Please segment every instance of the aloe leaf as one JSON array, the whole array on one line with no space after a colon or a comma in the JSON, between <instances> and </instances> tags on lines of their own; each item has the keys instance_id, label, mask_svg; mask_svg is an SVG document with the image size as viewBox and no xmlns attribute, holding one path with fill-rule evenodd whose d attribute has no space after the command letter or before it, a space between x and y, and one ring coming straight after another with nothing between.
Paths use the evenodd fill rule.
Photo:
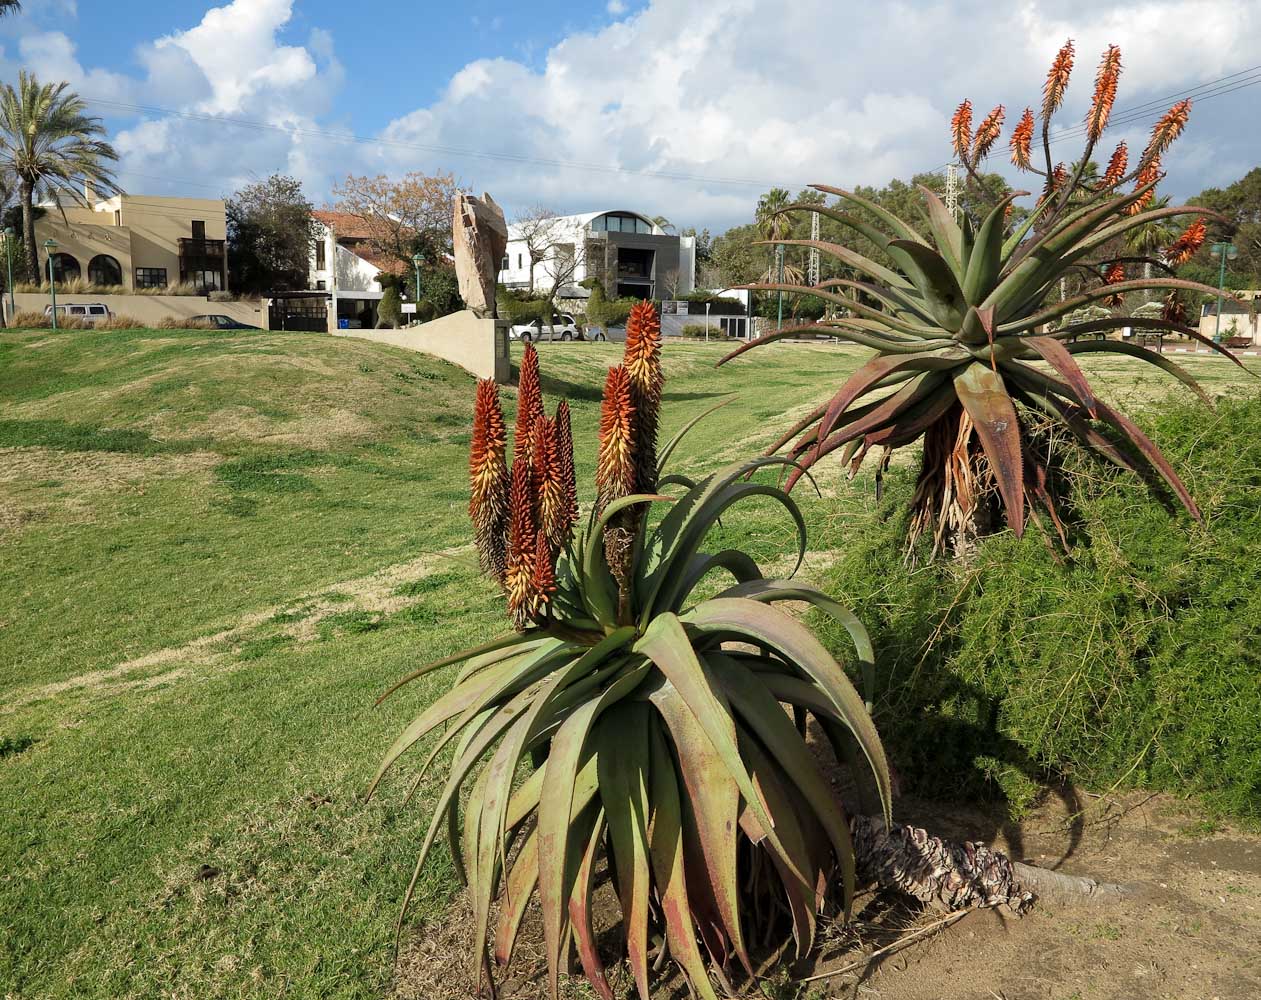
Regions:
<instances>
[{"instance_id":1,"label":"aloe leaf","mask_svg":"<svg viewBox=\"0 0 1261 1000\"><path fill-rule=\"evenodd\" d=\"M837 417L857 399L874 388L889 375L908 370L915 371L947 371L970 361L970 356L965 350L942 352L927 352L889 357L876 357L867 362L852 375L833 398L819 425L818 434L820 439L824 438L832 431Z\"/></svg>"},{"instance_id":2,"label":"aloe leaf","mask_svg":"<svg viewBox=\"0 0 1261 1000\"><path fill-rule=\"evenodd\" d=\"M708 408L704 411L686 422L669 440L662 448L658 449L658 475L664 472L670 458L679 444L694 427L711 414L733 402L735 398L728 398Z\"/></svg>"},{"instance_id":3,"label":"aloe leaf","mask_svg":"<svg viewBox=\"0 0 1261 1000\"><path fill-rule=\"evenodd\" d=\"M495 961L502 966L510 962L519 928L538 880L538 839L536 830L531 830L522 844L508 876L495 939Z\"/></svg>"},{"instance_id":4,"label":"aloe leaf","mask_svg":"<svg viewBox=\"0 0 1261 1000\"><path fill-rule=\"evenodd\" d=\"M1202 283L1167 277L1148 279L1135 279L1097 287L1074 297L1057 303L1036 314L1006 323L1001 323L998 328L999 333L1011 333L1034 329L1093 302L1118 294L1147 289L1168 290L1176 289L1193 291L1214 296L1218 290Z\"/></svg>"},{"instance_id":5,"label":"aloe leaf","mask_svg":"<svg viewBox=\"0 0 1261 1000\"><path fill-rule=\"evenodd\" d=\"M682 832L682 813L677 782L670 753L658 728L653 726L650 733L652 822L651 827L650 852L671 954L683 970L693 991L703 1000L719 1000L710 983L707 970L698 948L687 893ZM642 1000L649 1000L645 992Z\"/></svg>"},{"instance_id":6,"label":"aloe leaf","mask_svg":"<svg viewBox=\"0 0 1261 1000\"><path fill-rule=\"evenodd\" d=\"M962 283L963 300L971 305L981 305L998 278L1002 267L1003 233L1007 209L1013 200L1028 192L1011 192L998 203L987 216L977 234L974 245Z\"/></svg>"},{"instance_id":7,"label":"aloe leaf","mask_svg":"<svg viewBox=\"0 0 1261 1000\"><path fill-rule=\"evenodd\" d=\"M552 986L557 975L566 922L565 915L571 887L567 882L565 866L575 793L575 778L586 750L592 726L601 713L630 694L650 672L647 663L629 669L604 691L576 708L561 725L553 738L538 808L538 826L540 842L540 867L539 890Z\"/></svg>"},{"instance_id":8,"label":"aloe leaf","mask_svg":"<svg viewBox=\"0 0 1261 1000\"><path fill-rule=\"evenodd\" d=\"M1051 338L1042 336L1023 337L1021 341L1038 354L1071 385L1084 406L1093 418L1097 416L1094 394L1086 377L1070 352L1059 342Z\"/></svg>"},{"instance_id":9,"label":"aloe leaf","mask_svg":"<svg viewBox=\"0 0 1261 1000\"><path fill-rule=\"evenodd\" d=\"M789 616L755 601L738 598L716 598L702 603L682 617L683 621L715 637L728 637L751 641L774 650L816 682L832 703L832 712L853 732L864 752L876 779L887 816L890 809L891 787L887 762L881 741L861 698L840 666L809 629Z\"/></svg>"},{"instance_id":10,"label":"aloe leaf","mask_svg":"<svg viewBox=\"0 0 1261 1000\"><path fill-rule=\"evenodd\" d=\"M726 570L739 582L761 579L762 572L755 560L742 550L734 549L727 549L714 553L699 553L691 557L684 573L683 582L679 585L680 603L686 601L698 584L711 572L717 569Z\"/></svg>"},{"instance_id":11,"label":"aloe leaf","mask_svg":"<svg viewBox=\"0 0 1261 1000\"><path fill-rule=\"evenodd\" d=\"M740 806L740 791L735 781L727 772L713 745L672 684L663 684L654 691L650 700L667 725L691 806L702 857L718 917L743 965L751 972L751 964L742 936L739 915L739 886L737 876L737 849L736 832ZM733 725L729 733L734 740L735 733Z\"/></svg>"},{"instance_id":12,"label":"aloe leaf","mask_svg":"<svg viewBox=\"0 0 1261 1000\"><path fill-rule=\"evenodd\" d=\"M605 811L601 808L596 814L590 834L586 838L586 846L582 853L569 904L570 921L584 975L601 1000L615 1000L615 996L607 981L604 968L597 947L592 918L592 895L594 887L594 862L605 828Z\"/></svg>"},{"instance_id":13,"label":"aloe leaf","mask_svg":"<svg viewBox=\"0 0 1261 1000\"><path fill-rule=\"evenodd\" d=\"M896 272L842 245L820 240L782 240L774 241L780 245L810 247L841 261L847 266L854 269L877 281L883 282L893 288L910 290L914 287L902 276Z\"/></svg>"},{"instance_id":14,"label":"aloe leaf","mask_svg":"<svg viewBox=\"0 0 1261 1000\"><path fill-rule=\"evenodd\" d=\"M1059 339L1063 339L1087 333L1127 327L1134 327L1172 332L1187 336L1221 354L1243 370L1251 374L1257 374L1246 367L1239 358L1224 347L1190 327L1161 319L1138 319L1128 316L1122 316L1082 322L1059 328L1049 335Z\"/></svg>"},{"instance_id":15,"label":"aloe leaf","mask_svg":"<svg viewBox=\"0 0 1261 1000\"><path fill-rule=\"evenodd\" d=\"M964 274L963 261L963 241L962 232L953 215L941 200L933 191L922 184L917 185L927 204L927 221L938 251L956 276L961 283Z\"/></svg>"},{"instance_id":16,"label":"aloe leaf","mask_svg":"<svg viewBox=\"0 0 1261 1000\"><path fill-rule=\"evenodd\" d=\"M378 697L374 705L379 705L401 687L426 674L446 666L488 653L531 641L537 636L537 629L529 631L506 634L479 646L467 649L432 662L407 675Z\"/></svg>"},{"instance_id":17,"label":"aloe leaf","mask_svg":"<svg viewBox=\"0 0 1261 1000\"><path fill-rule=\"evenodd\" d=\"M966 303L958 281L946 262L937 252L922 244L903 240L895 240L890 243L887 251L896 263L907 275L923 297L927 306L937 323L943 330L952 333L960 328L966 308Z\"/></svg>"},{"instance_id":18,"label":"aloe leaf","mask_svg":"<svg viewBox=\"0 0 1261 1000\"><path fill-rule=\"evenodd\" d=\"M859 206L874 215L902 240L916 242L927 247L927 241L918 233L903 221L873 201L845 190L821 184L812 184L811 187L822 192L832 194Z\"/></svg>"},{"instance_id":19,"label":"aloe leaf","mask_svg":"<svg viewBox=\"0 0 1261 1000\"><path fill-rule=\"evenodd\" d=\"M865 701L869 711L874 696L875 678L875 655L869 634L857 616L849 609L822 591L808 585L792 581L758 579L740 583L714 596L721 598L741 598L762 603L771 603L783 600L807 602L834 619L845 628L854 645L865 688Z\"/></svg>"},{"instance_id":20,"label":"aloe leaf","mask_svg":"<svg viewBox=\"0 0 1261 1000\"><path fill-rule=\"evenodd\" d=\"M1014 388L1013 397L1031 408L1065 424L1073 435L1092 453L1097 453L1126 471L1139 473L1139 466L1089 423L1084 416L1085 411L1074 401L1066 402L1055 396L1044 387L1026 379L1022 375L1013 373L1011 377Z\"/></svg>"},{"instance_id":21,"label":"aloe leaf","mask_svg":"<svg viewBox=\"0 0 1261 1000\"><path fill-rule=\"evenodd\" d=\"M1138 358L1165 371L1193 390L1209 407L1213 407L1213 401L1194 377L1181 366L1161 354L1131 343L1119 341L1086 341L1073 344L1065 345L1064 349L1071 355L1086 353L1114 353Z\"/></svg>"},{"instance_id":22,"label":"aloe leaf","mask_svg":"<svg viewBox=\"0 0 1261 1000\"><path fill-rule=\"evenodd\" d=\"M709 654L719 669L715 670L735 709L743 718L746 726L767 749L800 792L826 831L842 870L845 910L849 912L855 889L855 863L851 838L843 812L815 758L777 700L756 675L718 654Z\"/></svg>"},{"instance_id":23,"label":"aloe leaf","mask_svg":"<svg viewBox=\"0 0 1261 1000\"><path fill-rule=\"evenodd\" d=\"M892 331L916 338L928 338L939 337L946 333L951 333L958 326L937 328L908 322L887 312L871 307L853 298L829 292L818 286L807 286L784 283L758 282L740 286L747 290L772 292L781 291L791 294L816 296L832 302L862 317L873 320ZM843 285L862 291L879 286L837 278L829 280L829 284ZM935 256L932 251L925 247L924 251Z\"/></svg>"},{"instance_id":24,"label":"aloe leaf","mask_svg":"<svg viewBox=\"0 0 1261 1000\"><path fill-rule=\"evenodd\" d=\"M605 808L613 856L615 860L627 945L628 960L643 1000L649 1000L647 949L647 932L651 880L648 857L649 795L649 738L652 727L648 706L641 702L629 702L611 711L596 730L600 796Z\"/></svg>"},{"instance_id":25,"label":"aloe leaf","mask_svg":"<svg viewBox=\"0 0 1261 1000\"><path fill-rule=\"evenodd\" d=\"M999 375L984 364L975 363L954 375L955 391L973 423L1002 496L1009 526L1018 537L1024 532L1024 506L1023 466L1018 418L1013 403Z\"/></svg>"}]
</instances>

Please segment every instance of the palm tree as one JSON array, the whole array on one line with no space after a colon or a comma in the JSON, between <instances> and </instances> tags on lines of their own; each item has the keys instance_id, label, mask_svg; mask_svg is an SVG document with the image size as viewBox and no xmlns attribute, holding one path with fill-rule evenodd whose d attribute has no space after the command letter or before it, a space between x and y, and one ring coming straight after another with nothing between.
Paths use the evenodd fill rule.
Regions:
<instances>
[{"instance_id":1,"label":"palm tree","mask_svg":"<svg viewBox=\"0 0 1261 1000\"><path fill-rule=\"evenodd\" d=\"M40 271L34 231L34 200L36 195L69 196L72 201L87 202L81 185L87 181L100 190L112 193L121 191L114 178L111 165L119 158L112 146L102 138L106 131L100 119L87 115L85 102L64 83L41 85L35 76L22 70L16 90L10 83L0 87L0 164L18 180L29 281L38 282Z\"/></svg>"},{"instance_id":2,"label":"palm tree","mask_svg":"<svg viewBox=\"0 0 1261 1000\"><path fill-rule=\"evenodd\" d=\"M0 0L0 18L11 13L15 13L20 12L21 8L20 0Z\"/></svg>"},{"instance_id":3,"label":"palm tree","mask_svg":"<svg viewBox=\"0 0 1261 1000\"><path fill-rule=\"evenodd\" d=\"M1177 230L1171 227L1166 219L1155 219L1137 227L1127 234L1125 241L1127 249L1136 256L1154 258L1162 248L1169 246L1177 238ZM1154 210L1168 207L1170 197L1164 196L1155 200L1149 207ZM1152 264L1148 262L1144 264L1144 279L1150 279Z\"/></svg>"},{"instance_id":4,"label":"palm tree","mask_svg":"<svg viewBox=\"0 0 1261 1000\"><path fill-rule=\"evenodd\" d=\"M667 233L675 228L674 224L667 219L664 215L657 215L650 220L656 227Z\"/></svg>"}]
</instances>

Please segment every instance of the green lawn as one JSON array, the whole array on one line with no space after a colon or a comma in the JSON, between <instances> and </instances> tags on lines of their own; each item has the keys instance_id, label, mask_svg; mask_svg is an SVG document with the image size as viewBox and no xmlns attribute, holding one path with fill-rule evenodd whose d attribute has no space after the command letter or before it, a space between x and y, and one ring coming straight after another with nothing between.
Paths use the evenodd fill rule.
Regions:
<instances>
[{"instance_id":1,"label":"green lawn","mask_svg":"<svg viewBox=\"0 0 1261 1000\"><path fill-rule=\"evenodd\" d=\"M377 997L390 990L393 921L422 830L423 802L403 811L397 783L367 807L359 795L394 734L449 678L441 674L374 711L373 696L408 669L504 628L495 590L476 575L467 540L465 466L473 380L456 368L423 356L361 341L308 334L145 331L101 333L0 333L0 997ZM714 372L720 345L668 344L665 433L731 394L736 400L700 426L680 451L679 467L699 471L751 454L776 435L785 414L819 402L866 354L853 348L778 344ZM574 411L580 482L590 487L602 374L621 346L546 344L540 349L548 404L568 395ZM869 506L870 480L844 485L831 469L823 477L824 500L800 492L819 564ZM728 519L721 531L773 563L792 535L770 505ZM1115 398L1150 397L1168 383L1132 362L1091 364ZM454 892L451 872L438 857L422 882L413 919L439 913ZM1230 393L1246 379L1217 358L1187 360L1214 393Z\"/></svg>"}]
</instances>

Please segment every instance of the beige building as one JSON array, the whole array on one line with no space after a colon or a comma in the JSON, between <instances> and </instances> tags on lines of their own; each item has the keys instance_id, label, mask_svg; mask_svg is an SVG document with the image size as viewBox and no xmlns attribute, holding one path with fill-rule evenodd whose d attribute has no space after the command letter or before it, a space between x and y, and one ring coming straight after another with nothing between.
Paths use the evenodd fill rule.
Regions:
<instances>
[{"instance_id":1,"label":"beige building","mask_svg":"<svg viewBox=\"0 0 1261 1000\"><path fill-rule=\"evenodd\" d=\"M53 256L53 270L58 284L78 279L95 284L128 288L192 286L196 295L227 288L225 202L218 199L174 198L149 195L122 194L101 200L88 188L86 205L44 205L45 213L36 223L36 241L39 246L42 277L46 281L48 261L41 247L51 237L58 245Z\"/></svg>"}]
</instances>

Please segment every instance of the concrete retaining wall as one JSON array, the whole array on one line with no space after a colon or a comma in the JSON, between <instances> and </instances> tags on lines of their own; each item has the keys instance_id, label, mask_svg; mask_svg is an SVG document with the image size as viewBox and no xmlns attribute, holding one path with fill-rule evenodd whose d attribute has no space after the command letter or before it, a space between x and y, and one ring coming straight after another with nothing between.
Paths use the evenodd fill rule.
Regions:
<instances>
[{"instance_id":1,"label":"concrete retaining wall","mask_svg":"<svg viewBox=\"0 0 1261 1000\"><path fill-rule=\"evenodd\" d=\"M89 303L103 303L116 315L129 316L140 322L142 326L149 326L169 317L190 317L196 315L226 315L241 323L265 329L267 316L260 301L211 301L206 296L100 295L89 293L71 293L57 296L58 305ZM41 312L51 303L47 292L35 293L15 293L17 311ZM8 294L4 298L4 309L8 312Z\"/></svg>"},{"instance_id":2,"label":"concrete retaining wall","mask_svg":"<svg viewBox=\"0 0 1261 1000\"><path fill-rule=\"evenodd\" d=\"M467 309L415 327L390 330L337 330L335 335L374 341L434 355L462 367L479 378L491 378L500 383L506 383L510 376L507 333L510 324L504 320L480 319Z\"/></svg>"}]
</instances>

